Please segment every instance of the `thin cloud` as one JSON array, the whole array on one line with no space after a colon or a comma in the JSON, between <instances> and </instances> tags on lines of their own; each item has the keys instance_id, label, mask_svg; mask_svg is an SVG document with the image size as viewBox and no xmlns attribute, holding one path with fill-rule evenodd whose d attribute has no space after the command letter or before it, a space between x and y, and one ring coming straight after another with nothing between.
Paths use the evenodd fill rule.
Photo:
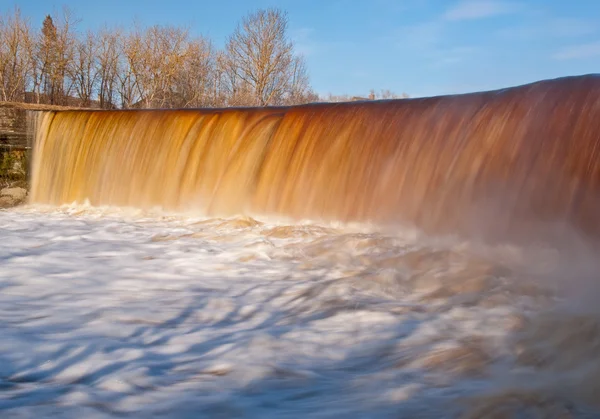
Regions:
<instances>
[{"instance_id":1,"label":"thin cloud","mask_svg":"<svg viewBox=\"0 0 600 419\"><path fill-rule=\"evenodd\" d=\"M471 46L448 46L446 40L448 35L444 23L440 21L429 21L413 25L403 27L396 29L390 37L384 42L391 42L395 47L403 50L409 54L413 54L429 62L429 65L435 68L440 67L444 67L457 64L471 58L480 51L476 48Z\"/></svg>"},{"instance_id":2,"label":"thin cloud","mask_svg":"<svg viewBox=\"0 0 600 419\"><path fill-rule=\"evenodd\" d=\"M542 22L526 25L501 29L497 34L502 38L512 40L523 40L545 38L573 38L592 34L597 31L597 25L593 22L582 19L572 18L554 18L552 19L547 19Z\"/></svg>"},{"instance_id":3,"label":"thin cloud","mask_svg":"<svg viewBox=\"0 0 600 419\"><path fill-rule=\"evenodd\" d=\"M443 19L451 21L472 20L492 17L516 12L517 7L514 3L497 0L462 0L444 14Z\"/></svg>"},{"instance_id":4,"label":"thin cloud","mask_svg":"<svg viewBox=\"0 0 600 419\"><path fill-rule=\"evenodd\" d=\"M291 38L294 43L295 49L296 52L306 57L306 56L313 55L318 49L318 44L312 40L311 35L316 31L312 28L305 27L291 31Z\"/></svg>"},{"instance_id":5,"label":"thin cloud","mask_svg":"<svg viewBox=\"0 0 600 419\"><path fill-rule=\"evenodd\" d=\"M447 49L442 49L434 51L431 55L434 60L433 67L444 67L462 62L470 58L474 55L479 52L477 48L469 46L461 46Z\"/></svg>"},{"instance_id":6,"label":"thin cloud","mask_svg":"<svg viewBox=\"0 0 600 419\"><path fill-rule=\"evenodd\" d=\"M294 48L295 52L305 57L311 57L323 54L336 49L343 49L352 47L353 43L345 41L335 41L316 39L317 32L314 28L306 27L291 30L290 37L294 44Z\"/></svg>"},{"instance_id":7,"label":"thin cloud","mask_svg":"<svg viewBox=\"0 0 600 419\"><path fill-rule=\"evenodd\" d=\"M434 21L429 21L413 25L401 27L394 32L391 38L396 45L402 47L407 47L417 49L429 48L439 43L443 36L443 26L440 22Z\"/></svg>"},{"instance_id":8,"label":"thin cloud","mask_svg":"<svg viewBox=\"0 0 600 419\"><path fill-rule=\"evenodd\" d=\"M600 56L600 41L588 43L585 44L575 45L564 48L553 55L553 58L557 60L569 60L582 59L596 57Z\"/></svg>"}]
</instances>

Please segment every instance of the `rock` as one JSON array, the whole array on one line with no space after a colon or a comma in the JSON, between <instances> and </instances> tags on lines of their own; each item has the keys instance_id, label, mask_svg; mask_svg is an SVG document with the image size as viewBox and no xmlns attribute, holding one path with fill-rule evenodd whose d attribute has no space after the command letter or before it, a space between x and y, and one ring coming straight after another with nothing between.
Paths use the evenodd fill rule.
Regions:
<instances>
[{"instance_id":1,"label":"rock","mask_svg":"<svg viewBox=\"0 0 600 419\"><path fill-rule=\"evenodd\" d=\"M11 188L6 188L1 190L0 193L0 197L8 197L17 202L21 202L25 200L27 196L27 190L23 188L19 187L13 187Z\"/></svg>"},{"instance_id":2,"label":"rock","mask_svg":"<svg viewBox=\"0 0 600 419\"><path fill-rule=\"evenodd\" d=\"M0 208L7 208L12 207L18 205L22 203L26 200L28 192L25 188L17 187L11 187L0 190Z\"/></svg>"},{"instance_id":3,"label":"rock","mask_svg":"<svg viewBox=\"0 0 600 419\"><path fill-rule=\"evenodd\" d=\"M15 202L11 197L7 196L0 196L0 208L8 208L14 206L15 206Z\"/></svg>"}]
</instances>

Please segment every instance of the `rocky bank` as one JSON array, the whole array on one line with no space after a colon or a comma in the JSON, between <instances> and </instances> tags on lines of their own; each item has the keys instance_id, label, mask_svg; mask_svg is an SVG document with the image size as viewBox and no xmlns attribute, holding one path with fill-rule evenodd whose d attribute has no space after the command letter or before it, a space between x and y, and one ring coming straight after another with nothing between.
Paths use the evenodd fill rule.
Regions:
<instances>
[{"instance_id":1,"label":"rocky bank","mask_svg":"<svg viewBox=\"0 0 600 419\"><path fill-rule=\"evenodd\" d=\"M23 204L27 201L28 192L25 188L19 187L8 187L0 190L0 208L6 208L13 207L18 205Z\"/></svg>"}]
</instances>

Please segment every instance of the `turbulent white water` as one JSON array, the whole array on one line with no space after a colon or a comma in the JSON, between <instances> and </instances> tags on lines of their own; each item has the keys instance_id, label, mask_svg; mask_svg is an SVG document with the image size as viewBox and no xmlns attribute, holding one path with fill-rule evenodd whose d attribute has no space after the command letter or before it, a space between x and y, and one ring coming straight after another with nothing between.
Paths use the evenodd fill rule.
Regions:
<instances>
[{"instance_id":1,"label":"turbulent white water","mask_svg":"<svg viewBox=\"0 0 600 419\"><path fill-rule=\"evenodd\" d=\"M130 417L215 418L246 417L397 417L410 418L598 417L600 386L600 316L573 304L560 293L567 278L560 257L550 249L489 248L448 240L432 240L411 232L382 234L360 227L265 222L244 218L207 220L112 209L26 207L0 212L0 412L3 417L43 417L78 418Z\"/></svg>"}]
</instances>

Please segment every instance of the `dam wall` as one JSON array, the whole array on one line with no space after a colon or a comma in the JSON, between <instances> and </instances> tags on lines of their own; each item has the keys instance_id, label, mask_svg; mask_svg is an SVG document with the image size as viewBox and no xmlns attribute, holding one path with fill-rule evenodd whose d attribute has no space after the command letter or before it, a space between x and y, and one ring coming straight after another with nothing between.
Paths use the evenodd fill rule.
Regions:
<instances>
[{"instance_id":1,"label":"dam wall","mask_svg":"<svg viewBox=\"0 0 600 419\"><path fill-rule=\"evenodd\" d=\"M40 114L46 111L66 110L75 108L52 105L5 102L0 102L0 186L16 181L22 183L27 181L31 170L30 164L34 138L36 130L35 125Z\"/></svg>"}]
</instances>

